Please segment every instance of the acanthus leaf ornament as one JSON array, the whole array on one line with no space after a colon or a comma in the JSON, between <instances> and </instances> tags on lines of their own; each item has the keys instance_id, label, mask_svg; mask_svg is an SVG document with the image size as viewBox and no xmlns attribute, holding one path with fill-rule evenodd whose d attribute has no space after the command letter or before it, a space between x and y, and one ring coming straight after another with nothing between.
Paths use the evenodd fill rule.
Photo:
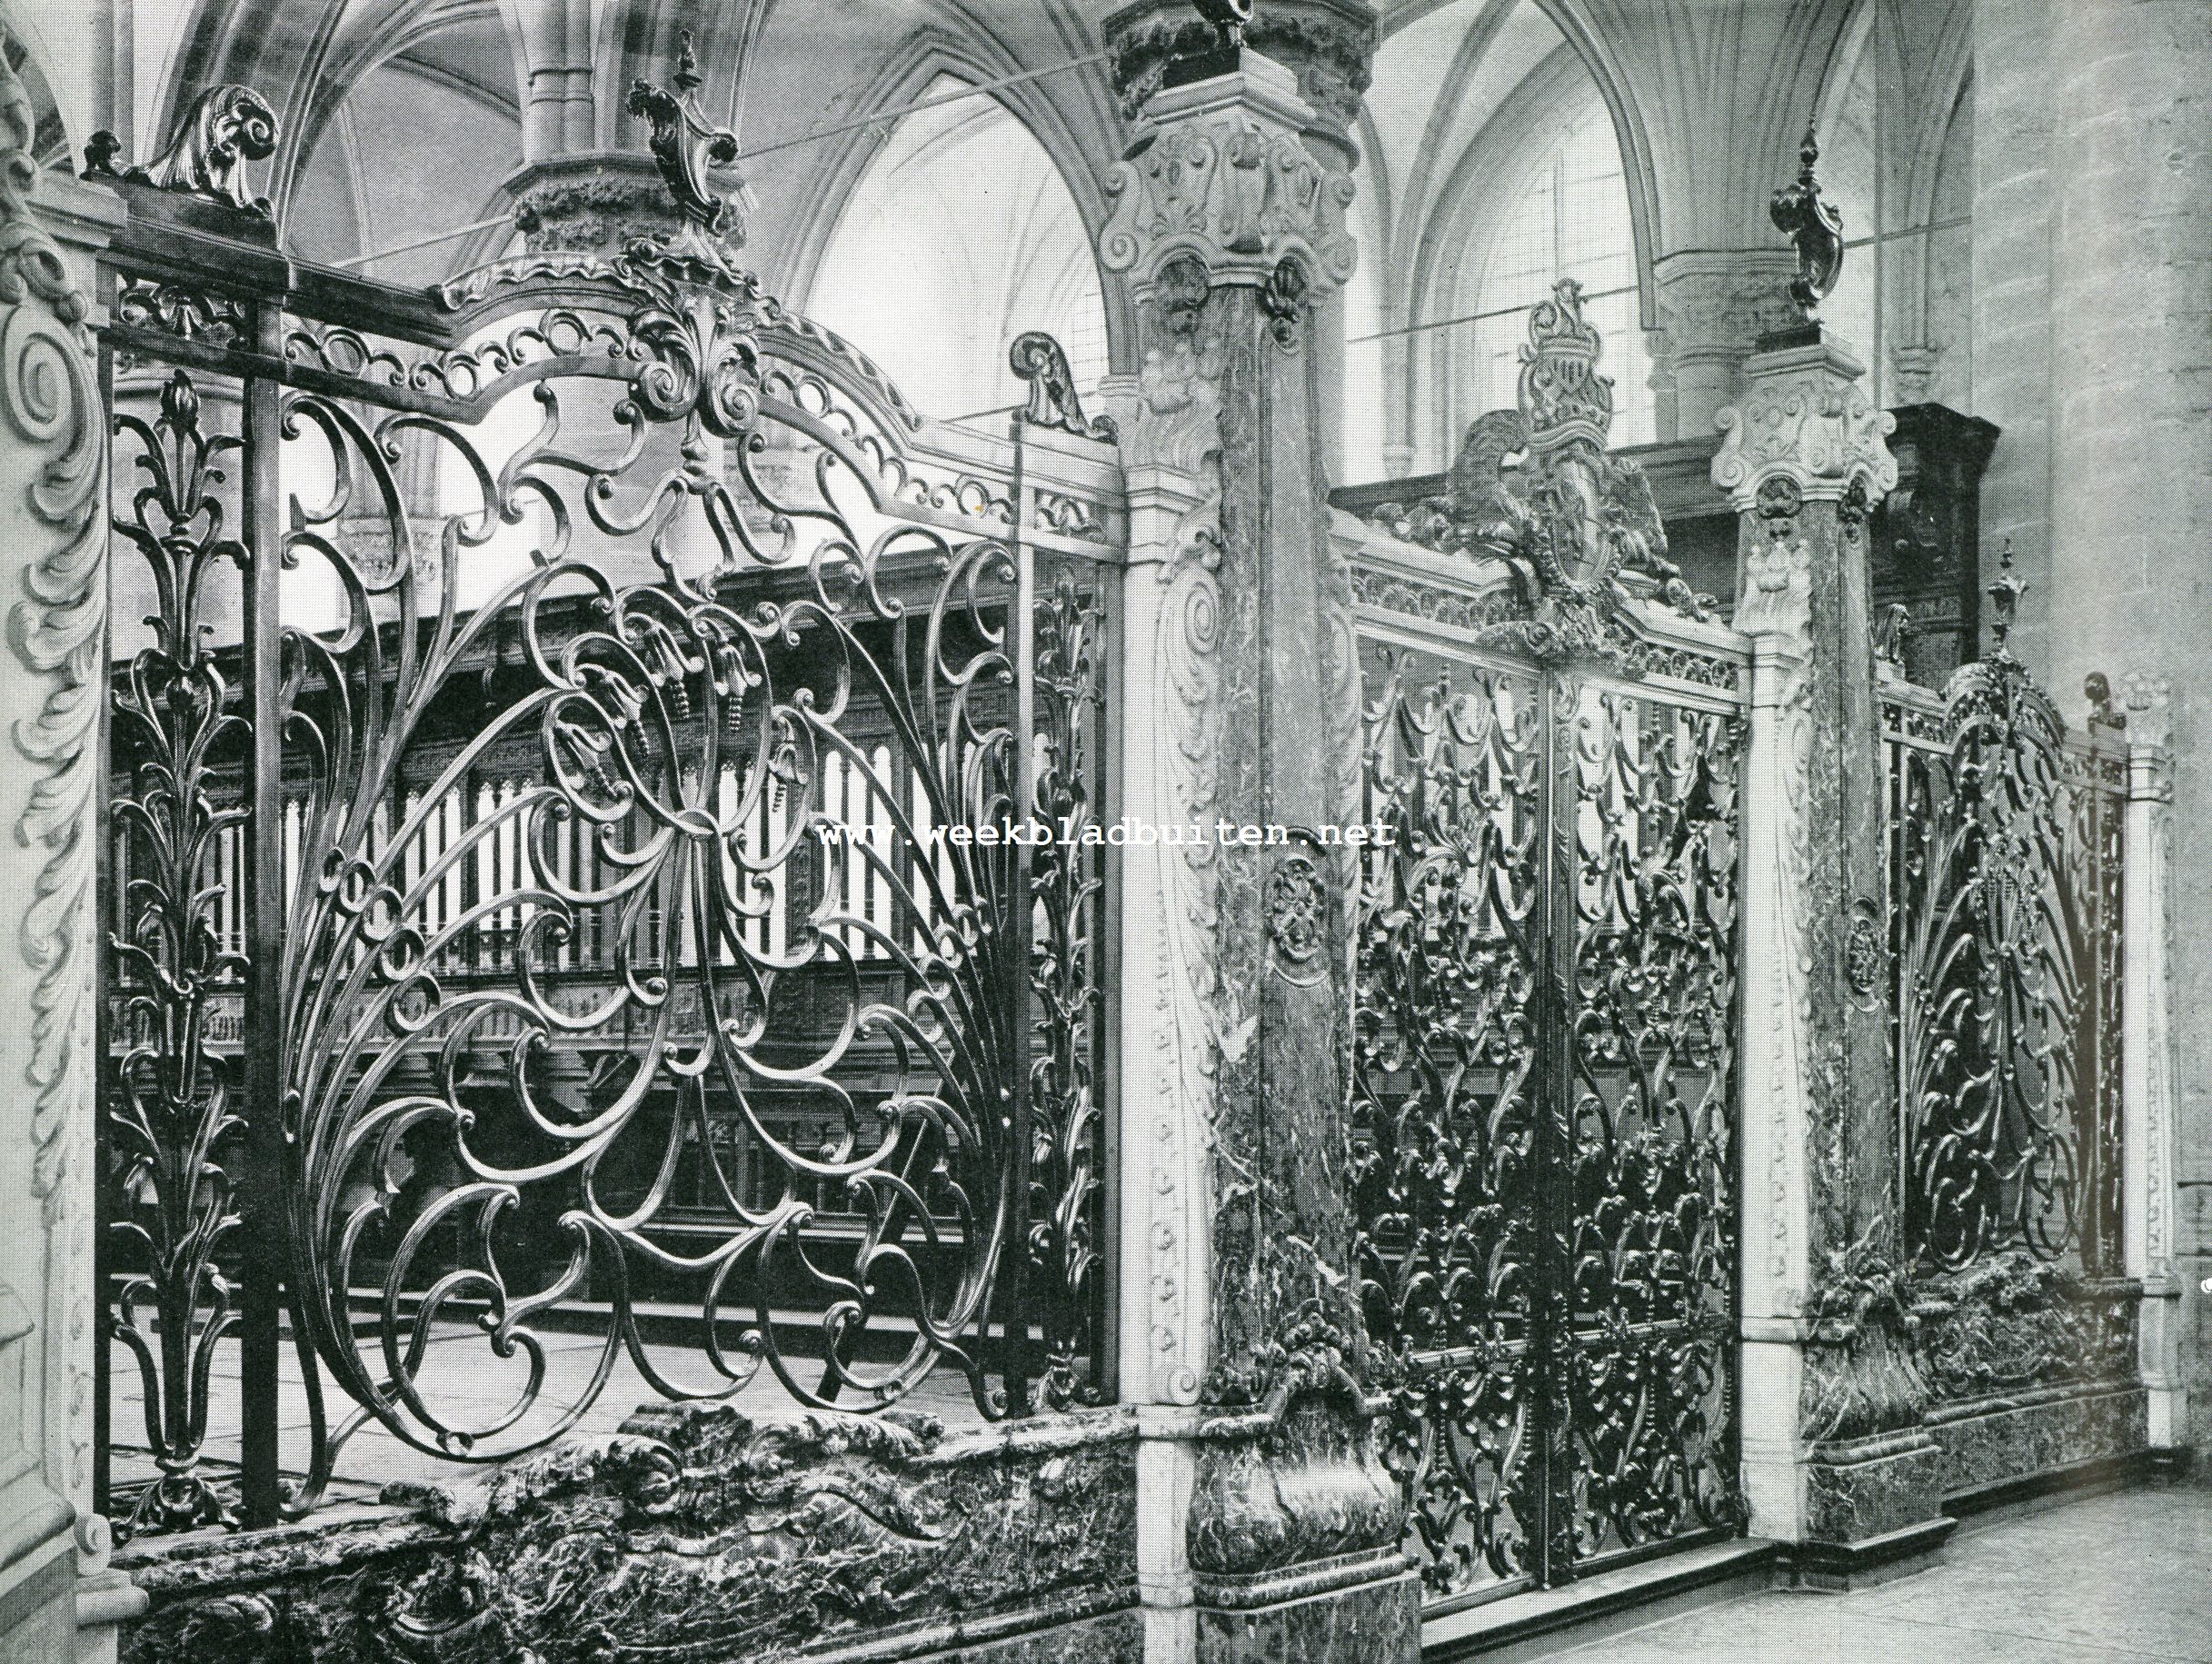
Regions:
<instances>
[{"instance_id":1,"label":"acanthus leaf ornament","mask_svg":"<svg viewBox=\"0 0 2212 1664\"><path fill-rule=\"evenodd\" d=\"M259 93L245 85L225 85L205 89L194 99L166 148L145 165L118 164L121 146L116 135L104 130L94 134L85 146L85 172L88 176L118 179L219 202L266 219L273 215L268 198L249 195L243 173L245 162L265 160L274 154L281 129L275 112Z\"/></svg>"},{"instance_id":2,"label":"acanthus leaf ornament","mask_svg":"<svg viewBox=\"0 0 2212 1664\"><path fill-rule=\"evenodd\" d=\"M1886 496L1898 480L1898 462L1886 443L1896 425L1895 414L1874 407L1856 376L1858 368L1823 343L1769 355L1775 368L1754 376L1740 401L1716 413L1725 438L1711 464L1710 478L1741 513L1759 506L1760 489L1768 479L1787 474L1804 499L1841 503L1858 481L1869 505Z\"/></svg>"},{"instance_id":3,"label":"acanthus leaf ornament","mask_svg":"<svg viewBox=\"0 0 2212 1664\"><path fill-rule=\"evenodd\" d=\"M93 1172L92 1130L98 1111L94 962L100 853L101 728L108 613L106 503L109 473L87 297L34 204L44 177L37 155L38 112L9 55L0 55L0 401L25 520L9 556L23 594L7 613L8 643L33 680L25 685L35 705L9 723L9 735L29 767L30 787L12 831L36 872L24 907L18 948L33 982L15 1018L25 1038L23 1072L10 1095L16 1148L27 1147L29 1191L37 1201L48 1270L42 1311L46 1364L61 1400L50 1416L46 1483L57 1493L88 1500L92 1487L93 1268L81 1258Z\"/></svg>"}]
</instances>

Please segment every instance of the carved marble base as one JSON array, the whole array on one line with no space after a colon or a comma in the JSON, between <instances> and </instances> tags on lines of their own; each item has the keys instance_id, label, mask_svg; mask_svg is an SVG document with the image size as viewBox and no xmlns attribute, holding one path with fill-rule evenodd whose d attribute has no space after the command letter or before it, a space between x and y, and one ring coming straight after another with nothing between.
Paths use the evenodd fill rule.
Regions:
<instances>
[{"instance_id":1,"label":"carved marble base","mask_svg":"<svg viewBox=\"0 0 2212 1664\"><path fill-rule=\"evenodd\" d=\"M1093 1619L1031 1631L994 1642L978 1642L914 1658L911 1664L1144 1664L1144 1619L1133 1609ZM805 1653L808 1664L869 1664L886 1656L872 1639L829 1652Z\"/></svg>"},{"instance_id":2,"label":"carved marble base","mask_svg":"<svg viewBox=\"0 0 2212 1664\"><path fill-rule=\"evenodd\" d=\"M1197 1623L1198 1664L1410 1664L1420 1652L1419 1583L1409 1564L1394 1549L1300 1568L1297 1577L1270 1579L1264 1589L1274 1596L1259 1604L1201 1605ZM1245 1592L1260 1597L1263 1586L1256 1579ZM1293 1592L1319 1583L1323 1592ZM1227 1589L1206 1590L1219 1600Z\"/></svg>"},{"instance_id":3,"label":"carved marble base","mask_svg":"<svg viewBox=\"0 0 2212 1664\"><path fill-rule=\"evenodd\" d=\"M2143 1452L2150 1449L2147 1390L2132 1386L2051 1390L2046 1394L2017 1394L1975 1406L1947 1406L1931 1418L1930 1430L1941 1449L1941 1486L1946 1497L1968 1496Z\"/></svg>"},{"instance_id":4,"label":"carved marble base","mask_svg":"<svg viewBox=\"0 0 2212 1664\"><path fill-rule=\"evenodd\" d=\"M1810 1540L1829 1545L1858 1544L1926 1524L1942 1515L1942 1450L1926 1432L1917 1431L1887 1433L1817 1446L1806 1467L1806 1527Z\"/></svg>"},{"instance_id":5,"label":"carved marble base","mask_svg":"<svg viewBox=\"0 0 2212 1664\"><path fill-rule=\"evenodd\" d=\"M915 1660L917 1664L1112 1664L1141 1658L1141 1617L1135 1609L1133 1421L1120 1411L1077 1415L946 1436L928 1418L818 1413L765 1425L727 1408L669 1405L643 1408L612 1438L580 1440L507 1465L477 1495L423 1495L417 1514L337 1512L297 1528L133 1545L155 1607L125 1639L130 1664L593 1664Z\"/></svg>"}]
</instances>

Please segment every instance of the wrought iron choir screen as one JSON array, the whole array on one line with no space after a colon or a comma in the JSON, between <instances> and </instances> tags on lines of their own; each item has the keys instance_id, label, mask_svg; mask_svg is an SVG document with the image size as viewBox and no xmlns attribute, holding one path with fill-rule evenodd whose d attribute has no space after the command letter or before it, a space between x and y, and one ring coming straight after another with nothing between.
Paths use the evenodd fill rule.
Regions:
<instances>
[{"instance_id":1,"label":"wrought iron choir screen","mask_svg":"<svg viewBox=\"0 0 2212 1664\"><path fill-rule=\"evenodd\" d=\"M1604 451L1612 397L1572 283L1532 314L1518 408L1472 425L1444 499L1382 509L1356 581L1368 653L1367 818L1386 829L1360 896L1353 1119L1364 1310L1394 1401L1389 1449L1412 1504L1408 1548L1422 1567L1432 1612L1539 1585L1662 1547L1740 1529L1735 1417L1739 773L1743 739L1744 643L1708 622L1671 566L1649 492L1634 465Z\"/></svg>"},{"instance_id":2,"label":"wrought iron choir screen","mask_svg":"<svg viewBox=\"0 0 2212 1664\"><path fill-rule=\"evenodd\" d=\"M2134 1377L2137 1285L2127 1281L2124 1080L2129 747L2103 676L2090 677L2091 721L2075 732L2007 644L2019 589L2008 551L1991 592L1993 651L1953 673L1939 695L1892 678L1880 701L1888 768L1888 915L1898 1119L1898 1209L1921 1326L1920 1365L1938 1408L2028 1388ZM2003 1345L1987 1344L1993 1321L2011 1331Z\"/></svg>"},{"instance_id":3,"label":"wrought iron choir screen","mask_svg":"<svg viewBox=\"0 0 2212 1664\"><path fill-rule=\"evenodd\" d=\"M1028 336L1014 354L1035 395L1006 439L931 427L853 348L783 308L728 259L733 228L700 174L712 141L683 100L640 89L672 193L671 231L621 250L505 260L426 294L288 264L230 176L115 169L132 219L108 266L115 537L104 1018L106 1508L133 1532L303 1511L328 1490L350 1440L373 1480L406 1458L490 1461L649 1395L730 1397L766 1372L798 1403L875 1410L938 1378L990 1417L1102 1396L1107 1273L1099 867L1080 830L1100 809L1101 636L1111 613L1111 431L1075 410L1057 348ZM253 95L227 88L208 107L256 154ZM1032 816L1062 835L1016 840Z\"/></svg>"}]
</instances>

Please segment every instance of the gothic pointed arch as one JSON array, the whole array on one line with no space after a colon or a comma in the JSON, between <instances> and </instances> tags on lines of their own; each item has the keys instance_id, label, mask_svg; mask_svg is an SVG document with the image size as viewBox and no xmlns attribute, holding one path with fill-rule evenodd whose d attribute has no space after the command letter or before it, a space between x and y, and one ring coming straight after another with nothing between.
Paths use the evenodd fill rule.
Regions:
<instances>
[{"instance_id":1,"label":"gothic pointed arch","mask_svg":"<svg viewBox=\"0 0 2212 1664\"><path fill-rule=\"evenodd\" d=\"M1087 108L1105 96L1102 66L996 90L976 105L1011 120L1048 162L1088 248L1093 248L1108 214L1100 182L1114 155L1099 128L1111 118L1111 102ZM888 153L901 124L892 123L834 137L799 154L808 157L805 199L794 204L780 248L761 251L763 278L774 291L810 304L822 280L824 260L872 171ZM861 110L898 108L939 92L1019 75L1024 66L1008 52L992 49L989 38L931 27L918 31L888 53L852 106ZM1107 354L1113 365L1123 364L1123 344L1134 339L1125 286L1117 274L1100 272L1094 260L1089 264L1099 288ZM1085 95L1061 99L1058 82L1093 81L1097 99ZM1090 135L1082 138L1064 106L1072 106Z\"/></svg>"}]
</instances>

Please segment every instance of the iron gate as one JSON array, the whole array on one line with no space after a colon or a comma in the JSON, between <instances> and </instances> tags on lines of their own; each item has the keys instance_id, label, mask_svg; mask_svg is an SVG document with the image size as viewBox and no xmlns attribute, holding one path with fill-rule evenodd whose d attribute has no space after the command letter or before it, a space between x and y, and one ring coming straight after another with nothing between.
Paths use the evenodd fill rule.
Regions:
<instances>
[{"instance_id":1,"label":"iron gate","mask_svg":"<svg viewBox=\"0 0 2212 1664\"><path fill-rule=\"evenodd\" d=\"M1893 683L1883 703L1900 1168L1898 1180L1907 1252L1921 1272L1941 1276L2008 1258L2105 1280L2122 1276L2123 1071L2127 746L2103 677L2091 677L2092 720L2086 732L2071 733L2054 703L2006 644L2020 585L2006 550L1995 585L1991 653L1954 672L1940 698Z\"/></svg>"},{"instance_id":2,"label":"iron gate","mask_svg":"<svg viewBox=\"0 0 2212 1664\"><path fill-rule=\"evenodd\" d=\"M865 357L781 305L729 261L727 209L702 183L712 135L687 96L638 89L673 198L672 230L608 254L557 254L503 261L426 294L291 266L226 176L123 173L133 221L108 269L116 535L105 884L105 1336L102 1427L142 1400L144 1446L103 1479L103 1505L134 1532L308 1509L357 1434L434 1460L496 1460L646 1396L729 1398L767 1371L798 1404L872 1410L899 1402L946 1365L989 1417L1102 1397L1105 1208L1096 842L1106 577L1101 508L1023 477L1024 433L1045 423L1096 442L1052 343L1024 336L1014 360L1034 388L1006 471L961 471ZM267 154L254 95L219 88L193 123L232 125L215 157ZM1035 816L1060 836L1014 837Z\"/></svg>"},{"instance_id":3,"label":"iron gate","mask_svg":"<svg viewBox=\"0 0 2212 1664\"><path fill-rule=\"evenodd\" d=\"M1370 820L1382 830L1360 899L1353 1101L1360 1273L1370 1333L1393 1380L1392 1458L1412 1504L1409 1539L1437 1610L1569 1578L1595 1565L1740 1527L1735 1430L1738 782L1742 743L1739 659L1712 645L1660 650L1638 623L1623 586L1640 567L1652 619L1695 609L1670 568L1641 476L1601 449L1610 392L1592 370L1598 348L1570 284L1532 319L1519 411L1486 417L1470 431L1448 500L1382 513L1398 534L1475 559L1467 599L1411 609L1458 626L1459 646L1370 623L1365 778Z\"/></svg>"}]
</instances>

